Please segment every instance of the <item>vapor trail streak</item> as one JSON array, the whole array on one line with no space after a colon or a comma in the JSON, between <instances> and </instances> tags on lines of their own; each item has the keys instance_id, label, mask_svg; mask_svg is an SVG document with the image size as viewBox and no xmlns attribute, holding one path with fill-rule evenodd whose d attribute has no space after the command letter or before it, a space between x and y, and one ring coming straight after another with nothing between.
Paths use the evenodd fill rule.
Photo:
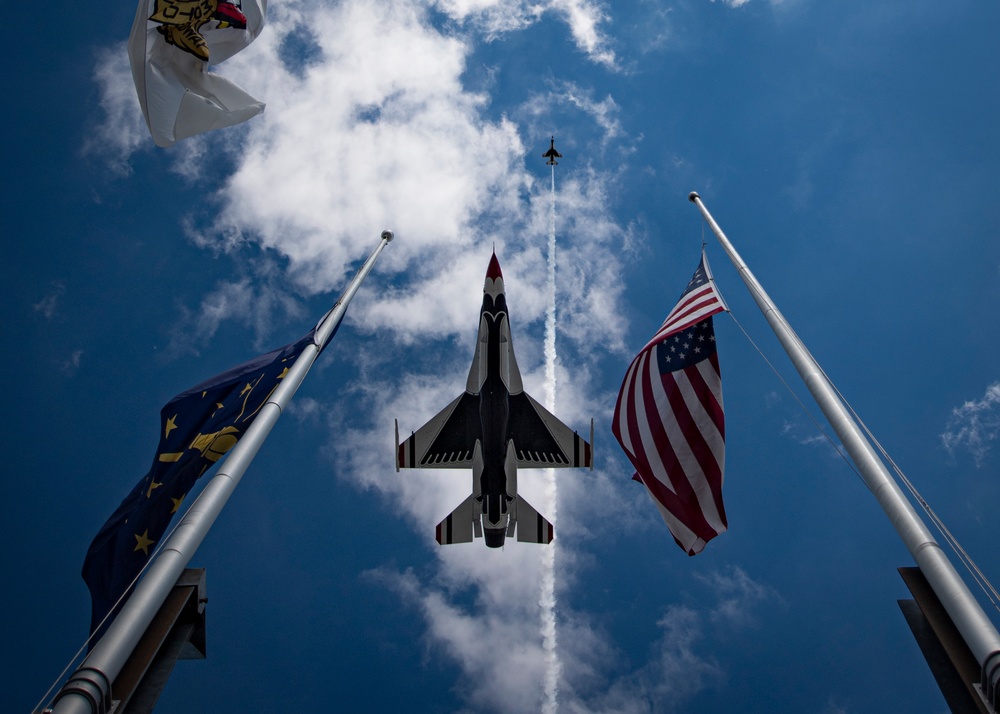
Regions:
<instances>
[{"instance_id":1,"label":"vapor trail streak","mask_svg":"<svg viewBox=\"0 0 1000 714\"><path fill-rule=\"evenodd\" d=\"M558 710L558 687L562 668L557 649L555 582L555 562L557 541L553 541L542 553L543 565L540 599L542 643L546 658L546 669L544 690L545 696L542 711L546 714L555 714ZM546 320L544 346L546 373L546 390L545 397L547 410L554 412L556 397L556 359L555 338L556 334L555 275L556 247L555 222L555 188L554 165L551 169L550 213L548 243L548 306ZM557 513L557 495L554 469L547 469L543 478L550 521L555 525Z\"/></svg>"}]
</instances>

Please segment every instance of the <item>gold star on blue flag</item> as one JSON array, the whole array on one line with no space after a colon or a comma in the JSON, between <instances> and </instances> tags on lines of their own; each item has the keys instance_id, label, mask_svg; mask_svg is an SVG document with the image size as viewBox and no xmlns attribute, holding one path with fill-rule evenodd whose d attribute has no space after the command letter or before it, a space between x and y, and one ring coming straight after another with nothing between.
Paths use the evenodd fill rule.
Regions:
<instances>
[{"instance_id":1,"label":"gold star on blue flag","mask_svg":"<svg viewBox=\"0 0 1000 714\"><path fill-rule=\"evenodd\" d=\"M255 358L210 379L174 397L161 410L160 441L150 470L132 490L99 531L87 552L82 572L92 596L92 634L131 585L155 551L180 503L198 479L237 443L305 347L314 343L315 329L296 342ZM112 621L110 617L102 628L102 633Z\"/></svg>"}]
</instances>

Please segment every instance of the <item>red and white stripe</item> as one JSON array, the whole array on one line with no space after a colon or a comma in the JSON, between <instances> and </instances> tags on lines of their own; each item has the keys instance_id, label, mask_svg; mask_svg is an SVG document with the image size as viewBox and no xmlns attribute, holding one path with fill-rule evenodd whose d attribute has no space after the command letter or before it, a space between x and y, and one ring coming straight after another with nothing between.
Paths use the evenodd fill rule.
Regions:
<instances>
[{"instance_id":1,"label":"red and white stripe","mask_svg":"<svg viewBox=\"0 0 1000 714\"><path fill-rule=\"evenodd\" d=\"M708 283L699 286L690 292L686 292L668 315L658 331L643 349L647 349L662 341L667 337L690 327L702 320L726 309L725 305L715 287L714 283L711 279Z\"/></svg>"}]
</instances>

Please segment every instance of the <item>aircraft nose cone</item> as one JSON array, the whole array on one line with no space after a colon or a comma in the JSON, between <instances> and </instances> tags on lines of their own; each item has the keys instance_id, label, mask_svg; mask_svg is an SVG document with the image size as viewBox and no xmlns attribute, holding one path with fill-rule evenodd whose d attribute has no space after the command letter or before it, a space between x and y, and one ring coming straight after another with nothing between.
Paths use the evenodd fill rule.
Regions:
<instances>
[{"instance_id":1,"label":"aircraft nose cone","mask_svg":"<svg viewBox=\"0 0 1000 714\"><path fill-rule=\"evenodd\" d=\"M498 278L502 278L502 275L499 262L494 251L491 258L486 275L487 278L495 280Z\"/></svg>"}]
</instances>

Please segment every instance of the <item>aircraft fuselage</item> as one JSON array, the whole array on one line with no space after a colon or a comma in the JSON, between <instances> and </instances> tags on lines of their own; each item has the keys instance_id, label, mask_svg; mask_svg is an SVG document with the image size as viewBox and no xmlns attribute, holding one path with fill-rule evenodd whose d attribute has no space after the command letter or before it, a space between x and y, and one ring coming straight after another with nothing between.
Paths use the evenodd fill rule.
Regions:
<instances>
[{"instance_id":1,"label":"aircraft fuselage","mask_svg":"<svg viewBox=\"0 0 1000 714\"><path fill-rule=\"evenodd\" d=\"M473 475L474 479L478 479L487 545L491 547L502 546L508 523L508 504L517 493L509 493L505 463L509 431L509 389L503 367L511 361L503 352L510 349L509 328L504 297L501 293L495 296L485 295L481 316L478 349L485 349L485 359L476 360L481 370L479 396L479 410L482 432L482 473Z\"/></svg>"}]
</instances>

